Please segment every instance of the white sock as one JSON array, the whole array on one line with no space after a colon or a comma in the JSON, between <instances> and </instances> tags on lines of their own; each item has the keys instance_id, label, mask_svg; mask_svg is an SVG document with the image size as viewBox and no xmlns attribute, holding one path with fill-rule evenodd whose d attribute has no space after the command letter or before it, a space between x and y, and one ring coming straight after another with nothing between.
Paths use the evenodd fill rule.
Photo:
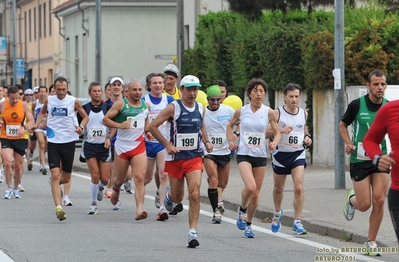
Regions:
<instances>
[{"instance_id":1,"label":"white sock","mask_svg":"<svg viewBox=\"0 0 399 262\"><path fill-rule=\"evenodd\" d=\"M97 197L99 190L98 184L93 184L95 183L90 182L90 188L91 198L92 204L97 203Z\"/></svg>"},{"instance_id":2,"label":"white sock","mask_svg":"<svg viewBox=\"0 0 399 262\"><path fill-rule=\"evenodd\" d=\"M294 224L300 223L301 221L302 220L295 219L294 222Z\"/></svg>"}]
</instances>

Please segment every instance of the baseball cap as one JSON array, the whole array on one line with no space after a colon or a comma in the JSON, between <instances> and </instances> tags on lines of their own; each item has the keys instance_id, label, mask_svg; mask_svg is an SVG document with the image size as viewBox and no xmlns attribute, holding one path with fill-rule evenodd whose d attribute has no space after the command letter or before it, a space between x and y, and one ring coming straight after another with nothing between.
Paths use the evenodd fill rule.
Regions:
<instances>
[{"instance_id":1,"label":"baseball cap","mask_svg":"<svg viewBox=\"0 0 399 262\"><path fill-rule=\"evenodd\" d=\"M195 76L191 75L188 75L184 76L180 83L180 86L189 87L201 87L201 85L199 79Z\"/></svg>"},{"instance_id":2,"label":"baseball cap","mask_svg":"<svg viewBox=\"0 0 399 262\"><path fill-rule=\"evenodd\" d=\"M30 94L34 94L34 91L31 89L26 89L24 93L25 95Z\"/></svg>"},{"instance_id":3,"label":"baseball cap","mask_svg":"<svg viewBox=\"0 0 399 262\"><path fill-rule=\"evenodd\" d=\"M39 89L39 86L35 86L37 87L34 87L33 91L34 93L38 93Z\"/></svg>"},{"instance_id":4,"label":"baseball cap","mask_svg":"<svg viewBox=\"0 0 399 262\"><path fill-rule=\"evenodd\" d=\"M211 85L213 86L209 86L206 91L207 91L207 97L216 96L221 96L221 92L219 86L217 85Z\"/></svg>"},{"instance_id":5,"label":"baseball cap","mask_svg":"<svg viewBox=\"0 0 399 262\"><path fill-rule=\"evenodd\" d=\"M178 68L173 64L169 64L165 66L164 71L164 72L166 75L170 75L176 78L180 77L179 76L179 72L180 73Z\"/></svg>"},{"instance_id":6,"label":"baseball cap","mask_svg":"<svg viewBox=\"0 0 399 262\"><path fill-rule=\"evenodd\" d=\"M124 83L122 79L123 78L118 77L114 77L110 80L110 84L112 84L116 81L120 81L123 86L124 84Z\"/></svg>"}]
</instances>

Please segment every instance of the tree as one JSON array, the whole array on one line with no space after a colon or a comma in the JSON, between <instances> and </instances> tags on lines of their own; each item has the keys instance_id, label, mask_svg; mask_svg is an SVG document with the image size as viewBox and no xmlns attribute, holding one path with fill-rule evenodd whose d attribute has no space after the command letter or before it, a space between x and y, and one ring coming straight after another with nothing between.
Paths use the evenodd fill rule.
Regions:
<instances>
[{"instance_id":1,"label":"tree","mask_svg":"<svg viewBox=\"0 0 399 262\"><path fill-rule=\"evenodd\" d=\"M294 10L300 10L306 8L310 14L317 6L330 6L334 4L334 0L254 0L250 1L236 0L228 0L230 6L230 10L235 12L240 13L252 19L258 19L262 17L262 10L281 11L285 14L289 11ZM353 2L355 0L348 0L349 2Z\"/></svg>"}]
</instances>

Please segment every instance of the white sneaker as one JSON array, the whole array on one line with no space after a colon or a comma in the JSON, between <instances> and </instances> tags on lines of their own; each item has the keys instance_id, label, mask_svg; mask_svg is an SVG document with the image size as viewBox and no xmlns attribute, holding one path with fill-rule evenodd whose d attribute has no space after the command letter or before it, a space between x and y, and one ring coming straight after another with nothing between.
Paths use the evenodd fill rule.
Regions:
<instances>
[{"instance_id":1,"label":"white sneaker","mask_svg":"<svg viewBox=\"0 0 399 262\"><path fill-rule=\"evenodd\" d=\"M21 185L23 184L19 184L18 187L19 192L25 192L25 190L23 186Z\"/></svg>"},{"instance_id":2,"label":"white sneaker","mask_svg":"<svg viewBox=\"0 0 399 262\"><path fill-rule=\"evenodd\" d=\"M62 203L64 206L72 206L73 205L68 196L66 195L64 195Z\"/></svg>"},{"instance_id":3,"label":"white sneaker","mask_svg":"<svg viewBox=\"0 0 399 262\"><path fill-rule=\"evenodd\" d=\"M133 193L132 190L132 184L131 180L128 180L124 182L124 188L127 193L131 194Z\"/></svg>"},{"instance_id":4,"label":"white sneaker","mask_svg":"<svg viewBox=\"0 0 399 262\"><path fill-rule=\"evenodd\" d=\"M97 215L98 213L98 207L95 205L93 205L89 208L88 215Z\"/></svg>"}]
</instances>

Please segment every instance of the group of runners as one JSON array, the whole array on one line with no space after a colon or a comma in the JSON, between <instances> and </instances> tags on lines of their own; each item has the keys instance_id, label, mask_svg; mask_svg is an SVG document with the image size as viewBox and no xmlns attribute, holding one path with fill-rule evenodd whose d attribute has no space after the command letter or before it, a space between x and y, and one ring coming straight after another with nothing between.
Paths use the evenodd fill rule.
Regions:
<instances>
[{"instance_id":1,"label":"group of runners","mask_svg":"<svg viewBox=\"0 0 399 262\"><path fill-rule=\"evenodd\" d=\"M263 104L268 90L266 82L259 78L250 79L244 91L250 102L235 110L222 103L228 94L226 83L220 80L206 88L207 105L196 102L197 94L202 86L197 76L185 75L179 82L180 72L174 64L165 66L163 73L151 73L146 78L145 89L149 92L144 96L142 84L136 80L126 84L120 77L113 77L103 90L100 82L92 82L88 87L90 102L82 106L78 99L68 93L68 80L61 77L56 79L51 87L40 86L26 90L21 86L0 86L0 127L1 157L0 182L7 185L3 199L21 198L24 160L29 171L33 169L33 155L38 141L39 145L39 171L45 176L50 169L50 181L57 219L61 221L67 219L63 206L72 206L69 196L76 141L83 135L81 160L86 162L91 175L90 190L91 200L88 215L98 215L98 202L105 197L110 198L113 210L121 209L120 190L134 194L136 205L135 220L148 218L148 212L144 209L145 187L154 178L157 188L155 195L155 204L158 209L157 221L165 221L183 210L184 184L186 179L189 204L188 214L189 226L187 247L195 247L199 245L197 230L200 207L201 174L205 168L208 178L208 196L213 212L212 223L220 224L224 213L223 192L228 183L231 158L236 152L237 163L244 185L241 195L241 202L237 212L237 226L249 238L255 237L252 227L252 221L259 202L259 195L265 175L268 151L272 152L272 163L274 183L273 198L275 210L271 225L272 232L279 232L284 211L281 206L287 174L292 176L294 191L293 205L295 218L292 230L294 234L302 235L307 233L301 222L304 200L303 180L306 163L306 148L312 145L312 139L306 127L307 111L299 107L302 90L299 85L290 83L283 90L284 104L274 110ZM389 208L396 234L399 215L397 204L398 184L395 152L398 144L396 137L397 103L385 100L386 77L379 69L370 73L367 83L368 94L352 101L341 121L339 129L346 146L346 153L350 155L350 173L353 183L353 189L349 190L343 212L346 219L352 221L356 209L365 211L372 207L368 232L368 240L365 244L367 255L376 256L376 239L383 215L385 197L388 190L390 168L392 167L392 182L388 197ZM391 138L392 152L388 153L383 137L387 132ZM353 137L349 135L348 126L353 124Z\"/></svg>"}]
</instances>

